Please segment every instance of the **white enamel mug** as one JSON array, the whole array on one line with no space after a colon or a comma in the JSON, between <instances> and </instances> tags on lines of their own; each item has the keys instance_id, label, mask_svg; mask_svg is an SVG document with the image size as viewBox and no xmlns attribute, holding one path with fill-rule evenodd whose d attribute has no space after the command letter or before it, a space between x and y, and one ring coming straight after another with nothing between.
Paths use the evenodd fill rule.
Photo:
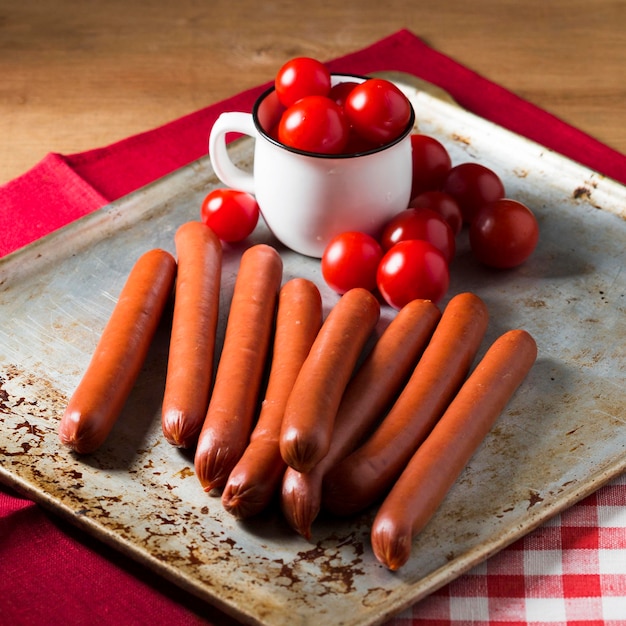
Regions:
<instances>
[{"instance_id":1,"label":"white enamel mug","mask_svg":"<svg viewBox=\"0 0 626 626\"><path fill-rule=\"evenodd\" d=\"M255 196L266 224L279 241L289 248L304 255L319 258L332 237L343 232L358 231L377 236L386 222L409 205L412 180L412 157L410 137L415 118L412 107L410 120L403 134L391 143L367 152L345 155L328 155L308 153L287 147L270 136L269 130L274 128L284 110L272 86L256 100L251 114L240 112L225 112L220 115L211 130L209 140L209 155L214 172L226 186L251 193ZM231 161L226 145L226 133L240 133L255 138L252 172L244 170ZM363 82L363 77L334 74L332 78L333 84L344 81Z\"/></svg>"}]
</instances>

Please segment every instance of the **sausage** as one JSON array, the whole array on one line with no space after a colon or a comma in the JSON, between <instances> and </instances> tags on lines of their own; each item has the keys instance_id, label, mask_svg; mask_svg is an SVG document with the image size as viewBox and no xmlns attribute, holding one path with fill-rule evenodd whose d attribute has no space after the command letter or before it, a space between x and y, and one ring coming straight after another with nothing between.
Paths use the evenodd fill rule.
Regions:
<instances>
[{"instance_id":1,"label":"sausage","mask_svg":"<svg viewBox=\"0 0 626 626\"><path fill-rule=\"evenodd\" d=\"M132 268L121 291L117 302L98 342L89 364L67 405L59 425L59 435L61 442L80 454L87 454L95 451L106 439L118 418L139 374L173 288L176 271L176 261L170 253L160 249L153 249L141 255Z\"/></svg>"},{"instance_id":2,"label":"sausage","mask_svg":"<svg viewBox=\"0 0 626 626\"><path fill-rule=\"evenodd\" d=\"M265 244L257 244L247 249L242 255L227 322L223 347L218 364L211 398L199 437L194 460L195 470L203 489L208 492L223 488L231 471L243 453L249 439L255 414L273 331L278 293L281 284L283 267L281 257L273 247Z\"/></svg>"},{"instance_id":3,"label":"sausage","mask_svg":"<svg viewBox=\"0 0 626 626\"><path fill-rule=\"evenodd\" d=\"M428 523L458 477L534 364L537 354L537 346L531 335L523 330L512 330L505 333L495 341L460 390L430 434L413 456L378 510L371 529L371 543L376 558L389 569L396 570L406 563L410 556L412 539Z\"/></svg>"},{"instance_id":4,"label":"sausage","mask_svg":"<svg viewBox=\"0 0 626 626\"><path fill-rule=\"evenodd\" d=\"M294 278L285 283L279 294L272 359L266 391L257 422L243 455L231 472L222 494L222 503L226 510L239 519L248 518L261 512L275 495L286 466L281 456L278 442L285 405L296 378L321 326L323 316L321 296L316 284L303 278Z\"/></svg>"},{"instance_id":5,"label":"sausage","mask_svg":"<svg viewBox=\"0 0 626 626\"><path fill-rule=\"evenodd\" d=\"M213 368L220 293L222 251L221 242L209 227L199 221L190 221L180 226L175 233L175 240L178 262L173 318L164 395L162 407L162 431L167 441L177 447L190 448L195 445L206 414L213 378Z\"/></svg>"},{"instance_id":6,"label":"sausage","mask_svg":"<svg viewBox=\"0 0 626 626\"><path fill-rule=\"evenodd\" d=\"M282 458L290 466L302 472L310 471L329 449L336 414L343 394L363 349L379 319L381 305L371 292L363 288L355 288L346 292L333 307L325 320L297 377L285 408L279 441Z\"/></svg>"},{"instance_id":7,"label":"sausage","mask_svg":"<svg viewBox=\"0 0 626 626\"><path fill-rule=\"evenodd\" d=\"M362 510L381 498L389 489L417 448L430 431L462 384L478 351L488 324L488 309L479 297L471 293L463 293L453 297L447 305L427 347L397 400L387 415L365 443L337 464L326 474L323 485L322 503L324 508L336 515L350 515Z\"/></svg>"},{"instance_id":8,"label":"sausage","mask_svg":"<svg viewBox=\"0 0 626 626\"><path fill-rule=\"evenodd\" d=\"M281 490L281 507L286 519L292 528L308 539L311 534L311 526L319 512L321 505L322 480L327 470L353 450L365 437L383 415L406 381L424 349L441 315L437 306L429 300L414 300L403 307L393 319L378 339L362 364L348 384L337 413L330 447L327 453L309 473L303 473L289 467L285 470Z\"/></svg>"}]
</instances>

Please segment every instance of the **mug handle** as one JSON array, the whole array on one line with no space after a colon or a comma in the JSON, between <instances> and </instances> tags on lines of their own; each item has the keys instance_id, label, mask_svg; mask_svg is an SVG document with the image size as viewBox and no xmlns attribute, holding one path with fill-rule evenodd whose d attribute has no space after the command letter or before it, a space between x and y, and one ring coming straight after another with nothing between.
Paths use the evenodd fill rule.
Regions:
<instances>
[{"instance_id":1,"label":"mug handle","mask_svg":"<svg viewBox=\"0 0 626 626\"><path fill-rule=\"evenodd\" d=\"M226 146L226 133L231 132L241 133L253 137L256 141L259 137L251 115L243 112L223 112L216 120L211 130L209 138L209 155L212 167L216 175L226 186L253 194L255 188L253 175L235 165L231 159Z\"/></svg>"}]
</instances>

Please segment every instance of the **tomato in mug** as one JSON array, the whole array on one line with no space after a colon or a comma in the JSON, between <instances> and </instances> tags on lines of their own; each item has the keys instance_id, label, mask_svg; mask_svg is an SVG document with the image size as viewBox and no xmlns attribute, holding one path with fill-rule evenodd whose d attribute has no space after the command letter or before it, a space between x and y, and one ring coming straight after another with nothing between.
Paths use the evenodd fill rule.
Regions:
<instances>
[{"instance_id":1,"label":"tomato in mug","mask_svg":"<svg viewBox=\"0 0 626 626\"><path fill-rule=\"evenodd\" d=\"M380 148L379 144L370 141L351 128L349 132L348 140L343 152L344 154L353 155L366 153Z\"/></svg>"},{"instance_id":2,"label":"tomato in mug","mask_svg":"<svg viewBox=\"0 0 626 626\"><path fill-rule=\"evenodd\" d=\"M345 147L343 151L344 154L357 154L367 152L379 147L378 143L371 142L357 132L354 128L350 126L348 139ZM336 84L332 87L328 95L329 98L334 101L343 109L347 98L350 93L359 83L351 81L344 81Z\"/></svg>"},{"instance_id":3,"label":"tomato in mug","mask_svg":"<svg viewBox=\"0 0 626 626\"><path fill-rule=\"evenodd\" d=\"M450 279L449 266L440 250L427 241L419 240L406 240L396 244L385 253L379 265L377 273L377 286L385 301L394 308L400 309L414 299L427 299L437 303L442 299L448 290Z\"/></svg>"},{"instance_id":4,"label":"tomato in mug","mask_svg":"<svg viewBox=\"0 0 626 626\"><path fill-rule=\"evenodd\" d=\"M461 232L463 224L463 219L461 211L457 201L450 195L440 191L433 190L423 192L414 197L409 204L410 208L426 208L434 210L442 216L449 224L455 236Z\"/></svg>"},{"instance_id":5,"label":"tomato in mug","mask_svg":"<svg viewBox=\"0 0 626 626\"><path fill-rule=\"evenodd\" d=\"M211 228L220 240L230 243L242 241L251 234L257 224L260 212L258 204L253 196L247 192L231 189L218 188L211 191L202 202L200 214L201 221Z\"/></svg>"},{"instance_id":6,"label":"tomato in mug","mask_svg":"<svg viewBox=\"0 0 626 626\"><path fill-rule=\"evenodd\" d=\"M336 102L339 106L343 107L348 96L351 92L359 83L352 81L347 80L345 81L339 82L332 86L328 94L328 97Z\"/></svg>"},{"instance_id":7,"label":"tomato in mug","mask_svg":"<svg viewBox=\"0 0 626 626\"><path fill-rule=\"evenodd\" d=\"M282 115L278 128L278 138L280 142L289 147L308 152L322 154L338 154L344 151L349 135L349 128L342 110L334 101L325 96L305 96L289 107Z\"/></svg>"},{"instance_id":8,"label":"tomato in mug","mask_svg":"<svg viewBox=\"0 0 626 626\"><path fill-rule=\"evenodd\" d=\"M504 197L505 193L504 184L496 173L482 164L471 162L466 162L452 167L446 176L441 190L455 198L459 205L465 222L470 224L479 209L484 205Z\"/></svg>"},{"instance_id":9,"label":"tomato in mug","mask_svg":"<svg viewBox=\"0 0 626 626\"><path fill-rule=\"evenodd\" d=\"M321 260L321 269L324 280L337 293L342 294L353 288L361 287L373 291L376 287L376 275L378 266L383 254L382 248L376 239L369 235L361 232L350 231L334 236L326 247Z\"/></svg>"},{"instance_id":10,"label":"tomato in mug","mask_svg":"<svg viewBox=\"0 0 626 626\"><path fill-rule=\"evenodd\" d=\"M411 198L425 191L436 190L440 189L452 165L451 158L445 146L435 138L428 135L413 133L411 139L413 170L413 176Z\"/></svg>"},{"instance_id":11,"label":"tomato in mug","mask_svg":"<svg viewBox=\"0 0 626 626\"><path fill-rule=\"evenodd\" d=\"M388 250L397 243L405 240L416 239L428 241L441 251L448 264L453 260L456 250L455 236L450 226L443 216L430 208L410 208L402 211L389 221L383 230L381 237L381 244L384 250Z\"/></svg>"},{"instance_id":12,"label":"tomato in mug","mask_svg":"<svg viewBox=\"0 0 626 626\"><path fill-rule=\"evenodd\" d=\"M318 60L307 57L296 57L286 62L278 71L274 81L276 93L280 102L287 108L303 97L311 95L327 96L331 88L331 82L330 71Z\"/></svg>"},{"instance_id":13,"label":"tomato in mug","mask_svg":"<svg viewBox=\"0 0 626 626\"><path fill-rule=\"evenodd\" d=\"M372 142L381 145L388 143L399 137L405 130L411 118L411 106L407 98L396 85L384 79L370 78L354 87L348 95L345 102L344 109L349 122L360 135Z\"/></svg>"},{"instance_id":14,"label":"tomato in mug","mask_svg":"<svg viewBox=\"0 0 626 626\"><path fill-rule=\"evenodd\" d=\"M539 236L539 227L534 213L525 205L518 201L504 198L485 205L478 212L470 226L469 233L471 250L477 259L482 263L488 266L501 269L506 269L518 266L531 256L537 245Z\"/></svg>"}]
</instances>

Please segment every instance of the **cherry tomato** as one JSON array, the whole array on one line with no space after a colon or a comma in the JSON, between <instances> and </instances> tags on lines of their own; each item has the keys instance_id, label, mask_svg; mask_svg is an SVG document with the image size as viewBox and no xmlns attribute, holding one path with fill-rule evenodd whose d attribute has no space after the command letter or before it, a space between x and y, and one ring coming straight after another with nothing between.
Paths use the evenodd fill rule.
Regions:
<instances>
[{"instance_id":1,"label":"cherry tomato","mask_svg":"<svg viewBox=\"0 0 626 626\"><path fill-rule=\"evenodd\" d=\"M446 148L436 138L423 134L411 134L413 169L413 180L411 198L425 191L440 189L447 174L451 167L451 158Z\"/></svg>"},{"instance_id":2,"label":"cherry tomato","mask_svg":"<svg viewBox=\"0 0 626 626\"><path fill-rule=\"evenodd\" d=\"M331 88L330 72L320 61L307 57L297 57L285 63L278 71L274 82L277 95L279 100L285 107L289 107L302 97L313 95L319 95L326 96Z\"/></svg>"},{"instance_id":3,"label":"cherry tomato","mask_svg":"<svg viewBox=\"0 0 626 626\"><path fill-rule=\"evenodd\" d=\"M380 144L369 141L352 128L350 128L349 133L348 140L343 152L345 154L359 154L380 148Z\"/></svg>"},{"instance_id":4,"label":"cherry tomato","mask_svg":"<svg viewBox=\"0 0 626 626\"><path fill-rule=\"evenodd\" d=\"M211 228L218 238L226 242L232 243L241 241L250 235L256 226L259 218L259 207L254 196L240 190L218 188L211 191L202 202L200 215L201 221Z\"/></svg>"},{"instance_id":5,"label":"cherry tomato","mask_svg":"<svg viewBox=\"0 0 626 626\"><path fill-rule=\"evenodd\" d=\"M347 118L356 131L368 140L381 145L392 141L401 135L406 128L411 118L411 107L409 101L399 88L389 81L382 79L370 78L354 87L346 99L344 108Z\"/></svg>"},{"instance_id":6,"label":"cherry tomato","mask_svg":"<svg viewBox=\"0 0 626 626\"><path fill-rule=\"evenodd\" d=\"M539 236L539 229L537 221L532 211L524 204L515 200L505 198L495 201L480 208L469 228L470 245L473 253L479 261L490 267L506 269L520 265L531 255L536 247Z\"/></svg>"},{"instance_id":7,"label":"cherry tomato","mask_svg":"<svg viewBox=\"0 0 626 626\"><path fill-rule=\"evenodd\" d=\"M465 223L471 223L478 210L485 204L503 198L505 194L505 188L499 176L492 170L478 163L466 162L452 167L446 176L441 190L455 198L459 204Z\"/></svg>"},{"instance_id":8,"label":"cherry tomato","mask_svg":"<svg viewBox=\"0 0 626 626\"><path fill-rule=\"evenodd\" d=\"M385 253L379 265L377 275L377 283L379 291L387 303L398 310L414 299L428 299L436 303L441 300L448 290L450 278L449 269L447 262L441 251L427 241L419 240L406 240L398 243Z\"/></svg>"},{"instance_id":9,"label":"cherry tomato","mask_svg":"<svg viewBox=\"0 0 626 626\"><path fill-rule=\"evenodd\" d=\"M344 149L348 140L349 128L342 110L334 101L324 96L307 96L302 98L288 108L283 114L279 123L278 132L279 141L287 146L308 152L323 154L340 154Z\"/></svg>"},{"instance_id":10,"label":"cherry tomato","mask_svg":"<svg viewBox=\"0 0 626 626\"><path fill-rule=\"evenodd\" d=\"M359 83L352 81L342 81L332 86L328 94L328 97L335 101L339 106L343 107L348 95Z\"/></svg>"},{"instance_id":11,"label":"cherry tomato","mask_svg":"<svg viewBox=\"0 0 626 626\"><path fill-rule=\"evenodd\" d=\"M440 191L433 190L423 192L414 197L409 206L412 208L426 208L431 209L437 212L448 222L455 236L459 234L462 228L463 220L460 208L456 200L450 195Z\"/></svg>"},{"instance_id":12,"label":"cherry tomato","mask_svg":"<svg viewBox=\"0 0 626 626\"><path fill-rule=\"evenodd\" d=\"M321 269L324 280L337 293L342 294L353 288L360 287L373 291L376 287L376 276L378 265L383 255L382 247L373 237L364 233L350 231L338 235L331 239L324 252L321 261Z\"/></svg>"},{"instance_id":13,"label":"cherry tomato","mask_svg":"<svg viewBox=\"0 0 626 626\"><path fill-rule=\"evenodd\" d=\"M405 240L416 239L428 241L442 252L448 264L453 260L456 249L455 236L450 226L444 218L434 210L426 208L415 209L411 208L401 212L389 221L385 227L381 236L381 244L384 250L388 250L397 243Z\"/></svg>"}]
</instances>

